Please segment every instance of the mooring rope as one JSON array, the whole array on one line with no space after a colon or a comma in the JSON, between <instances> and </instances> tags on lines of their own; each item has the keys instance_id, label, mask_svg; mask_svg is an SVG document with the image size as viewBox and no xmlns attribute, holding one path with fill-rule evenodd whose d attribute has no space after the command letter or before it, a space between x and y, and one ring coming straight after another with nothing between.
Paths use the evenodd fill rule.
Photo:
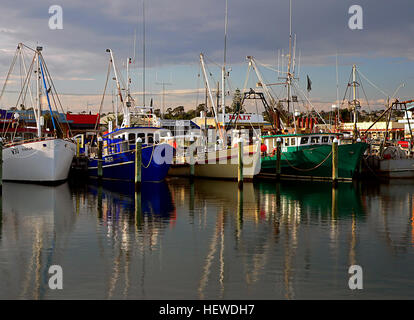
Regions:
<instances>
[{"instance_id":1,"label":"mooring rope","mask_svg":"<svg viewBox=\"0 0 414 320\"><path fill-rule=\"evenodd\" d=\"M289 166L296 170L305 172L314 170L321 166L332 154L332 150L325 159L320 163L314 167L312 168L304 169L298 168L292 165L288 159L287 158L285 154L283 152L282 154L285 158Z\"/></svg>"}]
</instances>

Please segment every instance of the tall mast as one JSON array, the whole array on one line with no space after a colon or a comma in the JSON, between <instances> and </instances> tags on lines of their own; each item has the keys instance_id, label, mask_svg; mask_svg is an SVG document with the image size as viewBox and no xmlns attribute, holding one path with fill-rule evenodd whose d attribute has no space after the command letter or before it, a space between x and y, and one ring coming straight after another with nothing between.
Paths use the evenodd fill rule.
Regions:
<instances>
[{"instance_id":1,"label":"tall mast","mask_svg":"<svg viewBox=\"0 0 414 320\"><path fill-rule=\"evenodd\" d=\"M338 64L338 52L336 55L336 97L337 111L337 115L334 116L337 117L338 125L339 123L339 81Z\"/></svg>"},{"instance_id":2,"label":"tall mast","mask_svg":"<svg viewBox=\"0 0 414 320\"><path fill-rule=\"evenodd\" d=\"M225 7L225 18L224 39L224 61L222 69L222 100L221 106L222 104L223 127L225 124L225 108L226 94L225 90L226 72L226 60L227 40L227 34L228 14L228 0L226 0Z\"/></svg>"},{"instance_id":3,"label":"tall mast","mask_svg":"<svg viewBox=\"0 0 414 320\"><path fill-rule=\"evenodd\" d=\"M146 55L145 44L145 0L143 0L143 105L145 108L145 78L146 62L146 58L145 53Z\"/></svg>"},{"instance_id":4,"label":"tall mast","mask_svg":"<svg viewBox=\"0 0 414 320\"><path fill-rule=\"evenodd\" d=\"M37 65L36 70L36 90L37 108L38 116L39 118L40 119L41 113L41 99L40 80L40 62L39 51L40 47L38 47L37 46L35 56L36 54L36 61ZM37 131L38 137L41 137L42 135L41 128L41 124L40 120L37 126Z\"/></svg>"},{"instance_id":5,"label":"tall mast","mask_svg":"<svg viewBox=\"0 0 414 320\"><path fill-rule=\"evenodd\" d=\"M356 66L354 63L352 70L352 74L353 80L352 84L353 88L353 97L354 115L354 139L356 139L357 131L357 104L358 106L357 98L357 94L356 89L357 85L356 78Z\"/></svg>"},{"instance_id":6,"label":"tall mast","mask_svg":"<svg viewBox=\"0 0 414 320\"><path fill-rule=\"evenodd\" d=\"M290 104L291 98L290 100L291 94L291 74L292 54L292 0L290 0L290 16L289 21L290 25L289 30L290 30L289 39L289 57L288 61L287 80L287 110L289 113L290 109ZM296 127L296 123L294 119L294 123Z\"/></svg>"}]
</instances>

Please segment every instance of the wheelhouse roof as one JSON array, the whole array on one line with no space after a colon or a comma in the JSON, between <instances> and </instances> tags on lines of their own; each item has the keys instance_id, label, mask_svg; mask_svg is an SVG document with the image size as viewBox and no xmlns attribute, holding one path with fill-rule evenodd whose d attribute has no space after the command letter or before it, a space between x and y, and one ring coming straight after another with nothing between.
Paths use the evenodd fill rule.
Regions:
<instances>
[{"instance_id":1,"label":"wheelhouse roof","mask_svg":"<svg viewBox=\"0 0 414 320\"><path fill-rule=\"evenodd\" d=\"M343 133L307 133L303 134L288 134L270 135L266 135L261 137L264 138L276 138L281 137L279 138L288 137L299 137L322 136L320 135L327 136L334 135L339 136L343 136Z\"/></svg>"}]
</instances>

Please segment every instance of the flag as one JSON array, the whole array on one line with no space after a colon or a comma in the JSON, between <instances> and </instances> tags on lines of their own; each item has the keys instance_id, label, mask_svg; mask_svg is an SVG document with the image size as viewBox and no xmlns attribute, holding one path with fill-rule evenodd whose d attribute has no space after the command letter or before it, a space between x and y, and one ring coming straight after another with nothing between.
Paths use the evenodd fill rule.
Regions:
<instances>
[{"instance_id":1,"label":"flag","mask_svg":"<svg viewBox=\"0 0 414 320\"><path fill-rule=\"evenodd\" d=\"M312 89L312 83L308 75L307 76L307 90L309 93Z\"/></svg>"}]
</instances>

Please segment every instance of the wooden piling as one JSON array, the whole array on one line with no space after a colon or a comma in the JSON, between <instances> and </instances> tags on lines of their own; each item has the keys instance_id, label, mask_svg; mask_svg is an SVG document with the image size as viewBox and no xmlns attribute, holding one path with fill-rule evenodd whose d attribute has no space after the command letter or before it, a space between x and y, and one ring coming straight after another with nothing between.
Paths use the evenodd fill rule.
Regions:
<instances>
[{"instance_id":1,"label":"wooden piling","mask_svg":"<svg viewBox=\"0 0 414 320\"><path fill-rule=\"evenodd\" d=\"M76 139L76 158L79 158L80 154L80 143L78 139Z\"/></svg>"},{"instance_id":2,"label":"wooden piling","mask_svg":"<svg viewBox=\"0 0 414 320\"><path fill-rule=\"evenodd\" d=\"M336 186L338 181L338 140L336 137L333 141L332 146L332 181L334 186Z\"/></svg>"},{"instance_id":3,"label":"wooden piling","mask_svg":"<svg viewBox=\"0 0 414 320\"><path fill-rule=\"evenodd\" d=\"M281 170L281 148L282 142L281 138L277 138L276 143L277 144L276 151L276 179L279 180L280 180Z\"/></svg>"},{"instance_id":4,"label":"wooden piling","mask_svg":"<svg viewBox=\"0 0 414 320\"><path fill-rule=\"evenodd\" d=\"M239 189L242 189L243 187L243 141L241 138L238 143L238 148L239 146L238 153L238 185Z\"/></svg>"},{"instance_id":5,"label":"wooden piling","mask_svg":"<svg viewBox=\"0 0 414 320\"><path fill-rule=\"evenodd\" d=\"M138 138L136 141L135 152L135 188L138 189L139 189L142 181L142 142L141 138Z\"/></svg>"},{"instance_id":6,"label":"wooden piling","mask_svg":"<svg viewBox=\"0 0 414 320\"><path fill-rule=\"evenodd\" d=\"M103 178L103 159L102 155L103 151L103 144L102 137L98 137L98 178L99 180Z\"/></svg>"}]
</instances>

